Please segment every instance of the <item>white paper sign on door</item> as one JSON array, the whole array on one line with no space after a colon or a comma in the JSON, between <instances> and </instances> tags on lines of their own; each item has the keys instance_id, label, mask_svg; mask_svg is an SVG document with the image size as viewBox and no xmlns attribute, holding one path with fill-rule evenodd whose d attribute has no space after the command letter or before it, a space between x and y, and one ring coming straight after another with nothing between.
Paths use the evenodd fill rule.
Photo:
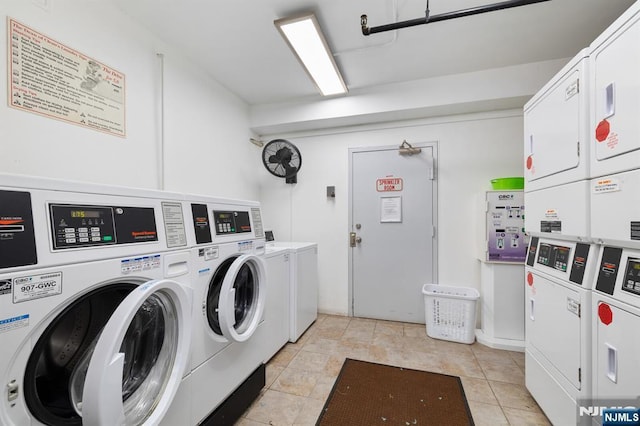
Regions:
<instances>
[{"instance_id":1,"label":"white paper sign on door","mask_svg":"<svg viewBox=\"0 0 640 426\"><path fill-rule=\"evenodd\" d=\"M392 197L380 197L380 223L398 223L402 222L402 196L394 196Z\"/></svg>"}]
</instances>

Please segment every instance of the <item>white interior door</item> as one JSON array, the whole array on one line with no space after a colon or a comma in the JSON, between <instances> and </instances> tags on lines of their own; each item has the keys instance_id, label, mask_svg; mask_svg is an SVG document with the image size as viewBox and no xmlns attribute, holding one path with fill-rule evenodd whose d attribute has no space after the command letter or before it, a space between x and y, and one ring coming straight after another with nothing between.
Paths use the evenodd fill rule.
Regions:
<instances>
[{"instance_id":1,"label":"white interior door","mask_svg":"<svg viewBox=\"0 0 640 426\"><path fill-rule=\"evenodd\" d=\"M350 233L351 253L350 260L352 303L353 316L420 323L425 322L423 297L421 291L423 284L436 282L436 249L435 238L436 216L435 143L425 144L415 144L421 151L412 155L401 155L397 146L350 150L350 168L351 178Z\"/></svg>"}]
</instances>

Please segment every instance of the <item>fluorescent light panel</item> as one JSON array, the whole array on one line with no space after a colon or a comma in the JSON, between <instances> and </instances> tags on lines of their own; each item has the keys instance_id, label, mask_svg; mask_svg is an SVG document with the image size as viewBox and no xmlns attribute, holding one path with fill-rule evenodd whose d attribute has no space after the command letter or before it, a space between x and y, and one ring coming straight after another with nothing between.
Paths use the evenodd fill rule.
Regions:
<instances>
[{"instance_id":1,"label":"fluorescent light panel","mask_svg":"<svg viewBox=\"0 0 640 426\"><path fill-rule=\"evenodd\" d=\"M348 92L346 86L341 76L314 14L307 14L300 16L276 20L274 23L292 50L320 91L325 96L340 94Z\"/></svg>"}]
</instances>

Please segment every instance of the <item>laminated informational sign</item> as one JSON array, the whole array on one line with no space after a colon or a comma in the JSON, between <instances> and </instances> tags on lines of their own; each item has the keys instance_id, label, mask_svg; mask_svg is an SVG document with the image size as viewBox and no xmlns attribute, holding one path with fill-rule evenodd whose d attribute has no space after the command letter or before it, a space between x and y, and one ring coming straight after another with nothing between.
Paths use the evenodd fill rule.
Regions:
<instances>
[{"instance_id":1,"label":"laminated informational sign","mask_svg":"<svg viewBox=\"0 0 640 426\"><path fill-rule=\"evenodd\" d=\"M11 18L7 18L8 36L8 102L10 107L71 123L121 137L126 137L125 118L125 78L124 74L70 47Z\"/></svg>"},{"instance_id":2,"label":"laminated informational sign","mask_svg":"<svg viewBox=\"0 0 640 426\"><path fill-rule=\"evenodd\" d=\"M487 193L487 211L486 215L487 241L487 261L512 262L524 262L527 250L527 239L524 232L524 200L523 191L492 191Z\"/></svg>"}]
</instances>

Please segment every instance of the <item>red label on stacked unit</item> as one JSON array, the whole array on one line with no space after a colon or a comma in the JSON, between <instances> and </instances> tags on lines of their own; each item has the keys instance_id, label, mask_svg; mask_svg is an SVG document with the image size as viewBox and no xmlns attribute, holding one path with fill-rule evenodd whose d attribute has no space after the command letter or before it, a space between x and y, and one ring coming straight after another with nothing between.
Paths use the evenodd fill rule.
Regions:
<instances>
[{"instance_id":1,"label":"red label on stacked unit","mask_svg":"<svg viewBox=\"0 0 640 426\"><path fill-rule=\"evenodd\" d=\"M529 286L532 286L534 281L534 278L532 273L530 271L527 275L527 282Z\"/></svg>"},{"instance_id":2,"label":"red label on stacked unit","mask_svg":"<svg viewBox=\"0 0 640 426\"><path fill-rule=\"evenodd\" d=\"M603 324L608 325L612 323L613 317L613 313L609 305L605 303L600 303L598 306L598 316L600 320Z\"/></svg>"},{"instance_id":3,"label":"red label on stacked unit","mask_svg":"<svg viewBox=\"0 0 640 426\"><path fill-rule=\"evenodd\" d=\"M602 142L606 140L610 132L610 126L609 122L605 119L600 122L596 128L595 134L597 142Z\"/></svg>"}]
</instances>

